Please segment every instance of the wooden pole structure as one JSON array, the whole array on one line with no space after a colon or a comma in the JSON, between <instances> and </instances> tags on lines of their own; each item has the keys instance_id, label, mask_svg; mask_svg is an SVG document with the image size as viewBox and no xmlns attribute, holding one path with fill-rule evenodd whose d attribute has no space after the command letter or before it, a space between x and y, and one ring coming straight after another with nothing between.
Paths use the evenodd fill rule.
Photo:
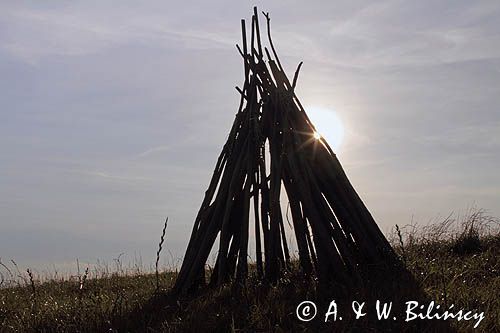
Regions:
<instances>
[{"instance_id":1,"label":"wooden pole structure","mask_svg":"<svg viewBox=\"0 0 500 333\"><path fill-rule=\"evenodd\" d=\"M316 275L320 281L331 281L349 286L359 285L368 271L380 267L391 267L399 263L396 255L348 179L334 152L323 138L315 139L316 130L294 92L301 64L297 68L292 83L287 78L272 42L269 15L265 12L268 42L272 52L262 45L257 8L253 10L250 39L248 44L245 20L241 22L242 46L236 46L243 59L245 77L243 87L237 89L241 96L240 106L227 140L217 161L213 175L196 218L184 259L174 287L174 293L187 293L206 284L205 265L218 237L217 260L208 284L214 286L233 281L244 282L248 274L248 242L252 229L255 237L257 277L274 284L289 267L290 257L282 214L282 190L286 191L291 211L293 231L298 249L300 266L305 275ZM269 168L265 160L267 153L270 157ZM253 214L253 229L250 224L250 214ZM253 201L253 213L249 210Z\"/></svg>"}]
</instances>

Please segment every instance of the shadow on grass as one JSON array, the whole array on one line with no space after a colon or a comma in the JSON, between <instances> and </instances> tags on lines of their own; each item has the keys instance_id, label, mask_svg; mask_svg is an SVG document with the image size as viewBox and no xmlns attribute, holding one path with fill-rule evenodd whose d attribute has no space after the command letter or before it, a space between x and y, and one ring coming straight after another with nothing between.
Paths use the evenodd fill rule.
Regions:
<instances>
[{"instance_id":1,"label":"shadow on grass","mask_svg":"<svg viewBox=\"0 0 500 333\"><path fill-rule=\"evenodd\" d=\"M452 332L456 331L449 323L441 320L416 320L405 322L406 301L417 301L426 307L431 301L420 288L412 275L404 269L369 267L369 273L363 274L363 286L357 289L348 289L338 284L321 284L294 271L287 273L275 287L259 283L255 277L251 277L244 286L236 285L198 291L186 298L180 298L166 292L154 296L142 306L114 318L103 330L119 332L200 332L204 331L219 332L237 331L250 332L288 332L292 331L311 332L333 331L338 332ZM297 305L306 300L313 301L317 308L317 315L313 320L306 322L298 320L296 313ZM378 319L375 306L378 299L381 303L392 302L391 315L386 319ZM365 302L362 312L367 314L358 319L355 318L352 308L352 301ZM329 316L329 321L325 323L325 316L333 299L336 303L338 312L335 322L333 314Z\"/></svg>"}]
</instances>

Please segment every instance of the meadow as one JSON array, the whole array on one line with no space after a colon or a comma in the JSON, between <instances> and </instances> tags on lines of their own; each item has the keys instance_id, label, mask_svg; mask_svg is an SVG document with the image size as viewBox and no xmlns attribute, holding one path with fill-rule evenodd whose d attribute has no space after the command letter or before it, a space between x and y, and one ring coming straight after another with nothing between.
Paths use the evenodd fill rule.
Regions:
<instances>
[{"instance_id":1,"label":"meadow","mask_svg":"<svg viewBox=\"0 0 500 333\"><path fill-rule=\"evenodd\" d=\"M297 267L293 267L275 286L264 285L255 278L255 272L251 271L246 285L237 291L226 287L201 292L188 298L174 300L168 297L168 292L175 280L176 274L175 270L160 267L158 273L132 267L128 269L83 269L75 276L57 277L38 276L30 270L22 270L13 262L2 261L0 265L0 332L237 332L342 331L379 331L375 322L350 320L324 323L321 317L309 322L298 321L295 310L298 304L304 300L316 300L319 305L325 303L314 279L304 279ZM404 264L430 299L441 305L455 304L455 308L476 309L484 312L485 317L475 330L473 321L450 321L450 329L462 332L500 332L500 235L499 220L480 209L471 209L462 216L452 215L435 221L423 227L417 225L395 226L392 234L388 238ZM392 327L393 332L412 331L404 323Z\"/></svg>"}]
</instances>

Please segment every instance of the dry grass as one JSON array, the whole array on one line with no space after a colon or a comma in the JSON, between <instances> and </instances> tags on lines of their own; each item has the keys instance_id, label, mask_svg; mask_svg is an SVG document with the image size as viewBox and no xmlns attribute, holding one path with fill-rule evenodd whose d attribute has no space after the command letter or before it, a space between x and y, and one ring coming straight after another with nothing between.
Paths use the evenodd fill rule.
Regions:
<instances>
[{"instance_id":1,"label":"dry grass","mask_svg":"<svg viewBox=\"0 0 500 333\"><path fill-rule=\"evenodd\" d=\"M210 291L200 295L194 299L172 302L157 292L157 279L155 273L144 273L137 270L129 274L118 264L115 272L86 270L72 278L51 279L44 282L31 271L23 273L12 263L1 262L0 266L3 288L0 288L0 332L118 332L135 331L140 332L263 331L317 331L325 329L340 331L351 331L352 329L378 331L371 323L345 321L341 326L337 323L322 324L320 319L307 323L299 322L295 317L295 307L302 301L308 299L317 300L318 304L326 302L317 291L315 282L304 280L296 269L283 278L276 287L269 287L259 284L252 275L245 288L239 291L232 290L228 287ZM472 209L462 216L451 215L440 221L419 229L414 224L397 229L391 237L393 245L428 296L440 304L455 304L457 308L479 309L487 315L475 332L492 332L500 330L500 236L497 219L490 217L483 210ZM164 272L159 274L162 290L167 291L173 284L175 273ZM473 331L472 324L464 322L454 322L455 328L462 332ZM403 327L393 331L402 331Z\"/></svg>"}]
</instances>

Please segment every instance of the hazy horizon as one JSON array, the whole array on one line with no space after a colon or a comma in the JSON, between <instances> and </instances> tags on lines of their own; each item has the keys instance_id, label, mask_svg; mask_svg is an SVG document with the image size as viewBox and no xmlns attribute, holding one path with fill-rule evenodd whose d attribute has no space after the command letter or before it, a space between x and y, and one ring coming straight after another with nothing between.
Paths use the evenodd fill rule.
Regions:
<instances>
[{"instance_id":1,"label":"hazy horizon","mask_svg":"<svg viewBox=\"0 0 500 333\"><path fill-rule=\"evenodd\" d=\"M353 185L384 232L388 233L395 224L425 223L453 212L461 213L473 204L499 217L500 181L500 110L500 3L494 1L456 2L352 1L274 4L218 2L207 4L186 2L174 7L158 0L140 4L131 1L107 2L82 1L41 3L34 1L0 3L0 73L2 77L0 99L0 258L4 262L14 259L22 267L46 268L73 266L77 257L81 262L112 261L122 253L127 261L141 256L146 267L153 261L165 216L169 219L163 260L182 258L195 217L238 107L239 97L234 87L242 84L243 65L234 44L240 43L240 18L250 19L254 4L271 15L273 40L289 77L300 61L304 61L295 91L304 106L330 112L342 125L343 137L336 153Z\"/></svg>"}]
</instances>

